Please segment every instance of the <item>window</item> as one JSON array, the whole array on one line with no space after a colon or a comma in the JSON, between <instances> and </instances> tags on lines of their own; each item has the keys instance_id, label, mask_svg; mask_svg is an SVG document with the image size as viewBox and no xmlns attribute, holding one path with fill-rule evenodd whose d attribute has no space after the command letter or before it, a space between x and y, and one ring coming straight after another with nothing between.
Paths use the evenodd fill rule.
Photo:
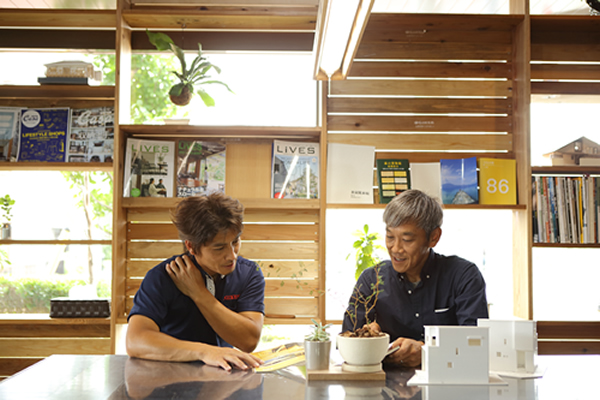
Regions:
<instances>
[{"instance_id":1,"label":"window","mask_svg":"<svg viewBox=\"0 0 600 400\"><path fill-rule=\"evenodd\" d=\"M0 244L0 313L45 313L49 311L50 298L72 295L79 298L110 297L111 283L112 176L105 172L88 173L92 180L88 192L94 191L87 217L81 204L83 188L68 177L69 172L51 171L0 171L1 195L9 194L15 202L12 208L11 231L11 243Z\"/></svg>"},{"instance_id":2,"label":"window","mask_svg":"<svg viewBox=\"0 0 600 400\"><path fill-rule=\"evenodd\" d=\"M487 294L491 318L508 318L513 316L512 268L512 210L444 210L444 222L442 226L442 238L434 250L440 254L460 256L476 264L486 280ZM381 240L378 244L384 247L385 226L382 220L383 209L327 209L326 256L326 319L331 320L342 320L354 283L354 257L346 258L352 249L352 245L357 238L352 234L368 223L370 232L378 232ZM389 258L386 250L377 253L382 260Z\"/></svg>"}]
</instances>

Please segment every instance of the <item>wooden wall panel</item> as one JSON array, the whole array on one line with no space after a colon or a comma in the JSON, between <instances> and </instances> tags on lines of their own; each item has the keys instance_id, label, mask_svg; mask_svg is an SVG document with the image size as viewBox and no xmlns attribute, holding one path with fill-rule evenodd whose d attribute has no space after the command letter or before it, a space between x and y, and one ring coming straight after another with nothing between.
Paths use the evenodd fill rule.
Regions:
<instances>
[{"instance_id":1,"label":"wooden wall panel","mask_svg":"<svg viewBox=\"0 0 600 400\"><path fill-rule=\"evenodd\" d=\"M482 117L476 118L472 117L446 116L373 116L355 115L353 116L343 115L328 116L328 126L331 131L405 131L417 130L424 132L511 132L511 120L506 117Z\"/></svg>"},{"instance_id":2,"label":"wooden wall panel","mask_svg":"<svg viewBox=\"0 0 600 400\"><path fill-rule=\"evenodd\" d=\"M55 354L78 354L99 355L110 354L111 338L0 338L0 357L46 357Z\"/></svg>"},{"instance_id":3,"label":"wooden wall panel","mask_svg":"<svg viewBox=\"0 0 600 400\"><path fill-rule=\"evenodd\" d=\"M255 198L266 199L270 198L271 178L270 174L271 168L271 141L251 143L227 143L226 172L226 193L235 198Z\"/></svg>"},{"instance_id":4,"label":"wooden wall panel","mask_svg":"<svg viewBox=\"0 0 600 400\"><path fill-rule=\"evenodd\" d=\"M386 134L341 134L329 133L329 143L342 143L358 145L370 145L376 147L376 151L395 150L407 151L414 150L440 151L445 150L452 150L466 152L470 150L485 150L494 152L513 149L512 135L503 134L493 135L468 135L454 134L450 135L438 134Z\"/></svg>"},{"instance_id":5,"label":"wooden wall panel","mask_svg":"<svg viewBox=\"0 0 600 400\"><path fill-rule=\"evenodd\" d=\"M551 16L531 16L531 94L577 94L600 95L600 20L583 16L572 16L568 18L558 18Z\"/></svg>"},{"instance_id":6,"label":"wooden wall panel","mask_svg":"<svg viewBox=\"0 0 600 400\"><path fill-rule=\"evenodd\" d=\"M503 97L511 97L511 81L479 81L463 80L459 81L455 80L416 80L412 81L398 80L381 80L355 79L357 80L332 81L330 87L330 95L338 95L353 96L366 95L373 96L377 95L382 96L426 96L435 97L458 96Z\"/></svg>"},{"instance_id":7,"label":"wooden wall panel","mask_svg":"<svg viewBox=\"0 0 600 400\"><path fill-rule=\"evenodd\" d=\"M352 65L349 76L354 77L377 77L442 78L504 78L508 75L511 68L511 64L507 62L486 62L476 63L454 62L429 62L425 61L421 62L408 61L388 62L364 62L357 59Z\"/></svg>"},{"instance_id":8,"label":"wooden wall panel","mask_svg":"<svg viewBox=\"0 0 600 400\"><path fill-rule=\"evenodd\" d=\"M372 98L367 103L364 98L342 97L330 102L329 113L333 114L342 113L406 113L429 114L440 114L457 113L510 115L512 110L509 98L493 98L473 99L465 98L459 99L437 98L392 98L386 97Z\"/></svg>"}]
</instances>

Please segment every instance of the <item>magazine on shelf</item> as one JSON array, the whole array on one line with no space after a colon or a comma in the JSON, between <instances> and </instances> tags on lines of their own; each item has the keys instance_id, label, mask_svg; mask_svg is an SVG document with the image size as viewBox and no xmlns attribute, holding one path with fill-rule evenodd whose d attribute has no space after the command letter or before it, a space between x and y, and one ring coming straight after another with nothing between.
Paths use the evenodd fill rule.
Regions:
<instances>
[{"instance_id":1,"label":"magazine on shelf","mask_svg":"<svg viewBox=\"0 0 600 400\"><path fill-rule=\"evenodd\" d=\"M274 140L272 151L272 164L271 197L280 199L293 198L315 199L319 198L319 144L310 142L293 142Z\"/></svg>"},{"instance_id":2,"label":"magazine on shelf","mask_svg":"<svg viewBox=\"0 0 600 400\"><path fill-rule=\"evenodd\" d=\"M184 197L204 195L215 191L224 192L225 188L226 148L225 143L194 140L179 140L177 154L177 197Z\"/></svg>"},{"instance_id":3,"label":"magazine on shelf","mask_svg":"<svg viewBox=\"0 0 600 400\"><path fill-rule=\"evenodd\" d=\"M23 108L17 107L0 107L0 161L8 161L15 160L18 154L19 133L20 123L20 115Z\"/></svg>"},{"instance_id":4,"label":"magazine on shelf","mask_svg":"<svg viewBox=\"0 0 600 400\"><path fill-rule=\"evenodd\" d=\"M512 159L479 158L479 165L480 197L480 204L494 204L515 205L517 201L516 174L516 160Z\"/></svg>"},{"instance_id":5,"label":"magazine on shelf","mask_svg":"<svg viewBox=\"0 0 600 400\"><path fill-rule=\"evenodd\" d=\"M269 372L285 368L287 367L305 362L304 346L300 343L290 343L260 351L250 353L265 362L259 367L255 368L255 372Z\"/></svg>"},{"instance_id":6,"label":"magazine on shelf","mask_svg":"<svg viewBox=\"0 0 600 400\"><path fill-rule=\"evenodd\" d=\"M386 204L390 202L392 198L404 191L411 188L411 177L409 173L409 160L405 159L377 159L376 164L377 178L379 193L379 204Z\"/></svg>"},{"instance_id":7,"label":"magazine on shelf","mask_svg":"<svg viewBox=\"0 0 600 400\"><path fill-rule=\"evenodd\" d=\"M123 192L123 197L174 197L175 141L165 141L141 139L128 138L126 144Z\"/></svg>"},{"instance_id":8,"label":"magazine on shelf","mask_svg":"<svg viewBox=\"0 0 600 400\"><path fill-rule=\"evenodd\" d=\"M375 155L375 146L370 146L354 145L338 143L328 143L327 170L327 203L354 204L373 204L373 190Z\"/></svg>"},{"instance_id":9,"label":"magazine on shelf","mask_svg":"<svg viewBox=\"0 0 600 400\"><path fill-rule=\"evenodd\" d=\"M478 190L477 167L477 162L476 157L461 159L440 159L441 173L441 180L442 200L443 204L474 204L478 203Z\"/></svg>"},{"instance_id":10,"label":"magazine on shelf","mask_svg":"<svg viewBox=\"0 0 600 400\"><path fill-rule=\"evenodd\" d=\"M59 108L25 109L21 112L20 122L19 147L17 161L65 162L66 158L67 139L70 131L70 108Z\"/></svg>"},{"instance_id":11,"label":"magazine on shelf","mask_svg":"<svg viewBox=\"0 0 600 400\"><path fill-rule=\"evenodd\" d=\"M114 142L114 107L96 107L98 108L71 109L71 130L69 136L67 150L67 162L112 162L113 158Z\"/></svg>"},{"instance_id":12,"label":"magazine on shelf","mask_svg":"<svg viewBox=\"0 0 600 400\"><path fill-rule=\"evenodd\" d=\"M442 195L441 194L441 185L440 162L430 162L414 163L414 162L410 164L411 183L411 188L420 190L433 197L441 202Z\"/></svg>"}]
</instances>

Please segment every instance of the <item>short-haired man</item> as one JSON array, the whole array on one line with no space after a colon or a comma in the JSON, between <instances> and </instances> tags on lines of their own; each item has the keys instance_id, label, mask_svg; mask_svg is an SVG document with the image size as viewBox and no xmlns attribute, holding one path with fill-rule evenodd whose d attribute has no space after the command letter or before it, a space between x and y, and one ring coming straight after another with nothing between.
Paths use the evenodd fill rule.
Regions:
<instances>
[{"instance_id":1,"label":"short-haired man","mask_svg":"<svg viewBox=\"0 0 600 400\"><path fill-rule=\"evenodd\" d=\"M369 268L360 276L354 289L368 296L371 292L371 285L377 282L376 271L383 280L375 307L368 317L371 329L388 333L393 346L398 345L400 349L386 358L386 362L401 364L412 367L420 365L425 325L477 325L477 318L488 318L487 304L484 279L476 265L457 256L445 256L435 253L432 249L440 241L443 212L439 202L419 190L407 190L392 199L384 211L383 218L386 225L385 240L390 259L379 264L377 268ZM351 300L344 318L343 331L351 331L364 325L367 321L363 308L354 306ZM355 316L355 325L349 315Z\"/></svg>"},{"instance_id":2,"label":"short-haired man","mask_svg":"<svg viewBox=\"0 0 600 400\"><path fill-rule=\"evenodd\" d=\"M200 360L207 364L229 370L233 367L244 369L258 366L261 360L248 353L254 350L259 341L264 319L264 278L257 264L239 256L243 223L243 205L238 201L218 191L207 196L187 197L179 203L173 215L173 221L186 250L184 254L167 259L148 272L134 298L134 304L129 315L126 342L127 352L130 356L154 360L181 361Z\"/></svg>"}]
</instances>

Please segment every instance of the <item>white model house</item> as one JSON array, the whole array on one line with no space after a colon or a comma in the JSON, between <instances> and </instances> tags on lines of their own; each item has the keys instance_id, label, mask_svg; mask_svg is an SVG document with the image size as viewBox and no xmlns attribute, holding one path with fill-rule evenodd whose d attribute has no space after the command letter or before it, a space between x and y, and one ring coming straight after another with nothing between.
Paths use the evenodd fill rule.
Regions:
<instances>
[{"instance_id":1,"label":"white model house","mask_svg":"<svg viewBox=\"0 0 600 400\"><path fill-rule=\"evenodd\" d=\"M430 384L489 384L489 338L488 327L460 326L425 326L425 343L422 347L422 372L424 380Z\"/></svg>"},{"instance_id":2,"label":"white model house","mask_svg":"<svg viewBox=\"0 0 600 400\"><path fill-rule=\"evenodd\" d=\"M500 320L478 319L478 327L489 327L489 367L491 371L500 372L533 373L536 367L535 363L535 359L537 355L537 341L536 322L528 320Z\"/></svg>"}]
</instances>

